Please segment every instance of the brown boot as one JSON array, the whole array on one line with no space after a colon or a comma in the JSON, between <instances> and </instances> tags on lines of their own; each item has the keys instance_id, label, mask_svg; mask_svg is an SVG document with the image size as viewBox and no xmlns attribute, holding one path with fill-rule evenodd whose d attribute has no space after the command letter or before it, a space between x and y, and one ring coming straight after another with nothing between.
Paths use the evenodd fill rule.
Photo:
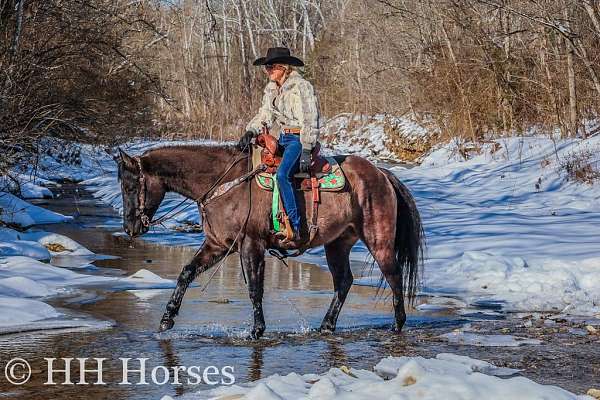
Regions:
<instances>
[{"instance_id":1,"label":"brown boot","mask_svg":"<svg viewBox=\"0 0 600 400\"><path fill-rule=\"evenodd\" d=\"M286 233L281 231L276 233L275 236L280 240L282 240L286 242L298 242L301 240L301 236L298 230L292 230L293 233L291 238L288 239Z\"/></svg>"}]
</instances>

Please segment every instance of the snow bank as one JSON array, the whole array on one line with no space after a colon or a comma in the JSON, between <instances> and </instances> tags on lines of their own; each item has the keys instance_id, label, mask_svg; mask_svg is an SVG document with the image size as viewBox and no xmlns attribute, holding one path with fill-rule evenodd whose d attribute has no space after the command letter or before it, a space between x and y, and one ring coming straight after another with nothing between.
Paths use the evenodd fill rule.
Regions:
<instances>
[{"instance_id":1,"label":"snow bank","mask_svg":"<svg viewBox=\"0 0 600 400\"><path fill-rule=\"evenodd\" d=\"M423 294L458 297L471 306L494 304L514 311L561 311L583 315L600 314L600 244L598 227L600 223L600 183L589 185L569 180L563 166L564 160L572 154L583 151L597 152L600 148L600 138L555 140L545 137L511 137L488 143L466 160L461 156L456 143L446 145L425 158L422 165L411 169L393 168L393 172L410 188L416 199L427 235L427 245ZM378 275L355 280L358 284L375 285L380 281ZM354 251L363 252L363 248L355 247Z\"/></svg>"},{"instance_id":2,"label":"snow bank","mask_svg":"<svg viewBox=\"0 0 600 400\"><path fill-rule=\"evenodd\" d=\"M2 313L0 313L0 327L5 327L13 325L22 324L46 319L59 317L60 313L57 312L54 307L40 301L30 299L26 299L11 297L0 297L0 309L2 309Z\"/></svg>"},{"instance_id":3,"label":"snow bank","mask_svg":"<svg viewBox=\"0 0 600 400\"><path fill-rule=\"evenodd\" d=\"M508 257L486 252L465 252L455 261L445 267L439 276L431 277L428 284L435 285L439 289L461 294L472 303L488 300L492 302L506 302L503 308L513 311L523 310L534 311L561 311L567 308L574 312L589 314L600 314L600 258L593 258L574 261L555 259L534 259L528 262L523 257Z\"/></svg>"},{"instance_id":4,"label":"snow bank","mask_svg":"<svg viewBox=\"0 0 600 400\"><path fill-rule=\"evenodd\" d=\"M143 269L128 277L111 277L81 274L68 269L44 263L37 260L49 260L51 256L58 255L76 260L77 268L86 267L92 252L74 241L62 235L40 231L26 232L22 233L8 228L0 228L0 310L0 334L38 330L76 328L108 328L112 323L88 318L75 318L58 311L53 307L37 299L53 296L69 294L81 288L92 287L115 290L143 290L171 288L175 287L175 281L164 279L153 273ZM45 246L53 250L49 251Z\"/></svg>"},{"instance_id":5,"label":"snow bank","mask_svg":"<svg viewBox=\"0 0 600 400\"><path fill-rule=\"evenodd\" d=\"M175 282L169 279L165 279L145 269L141 269L135 273L125 278L121 278L117 286L122 290L132 290L144 288L158 289L175 288Z\"/></svg>"},{"instance_id":6,"label":"snow bank","mask_svg":"<svg viewBox=\"0 0 600 400\"><path fill-rule=\"evenodd\" d=\"M175 287L174 281L161 278L148 270L141 270L131 276L123 278L81 274L64 268L57 267L37 261L29 257L15 256L11 257L0 257L0 330L0 335L10 333L34 330L76 328L107 328L111 323L88 318L75 318L58 311L53 307L39 300L31 298L46 298L52 296L69 294L81 288L87 288L91 287L115 290L143 290L171 288Z\"/></svg>"},{"instance_id":7,"label":"snow bank","mask_svg":"<svg viewBox=\"0 0 600 400\"><path fill-rule=\"evenodd\" d=\"M426 399L467 400L503 400L512 398L534 400L576 400L593 399L588 396L579 396L554 386L540 385L524 377L500 378L514 374L519 371L506 368L499 368L486 362L452 354L439 354L434 360L421 357L389 357L380 361L374 368L375 372L345 368L333 368L323 374L312 374L300 375L293 373L283 376L276 374L252 383L221 387L182 396L186 400L223 399L298 400L302 399L355 400Z\"/></svg>"},{"instance_id":8,"label":"snow bank","mask_svg":"<svg viewBox=\"0 0 600 400\"><path fill-rule=\"evenodd\" d=\"M22 233L20 236L26 240L34 241L48 249L51 255L93 256L94 253L77 242L63 235L41 231L36 232L31 230L30 232Z\"/></svg>"},{"instance_id":9,"label":"snow bank","mask_svg":"<svg viewBox=\"0 0 600 400\"><path fill-rule=\"evenodd\" d=\"M0 307L3 311L0 315L0 335L42 330L69 329L81 328L90 329L105 329L114 325L109 321L101 321L90 318L69 317L56 310L55 308L41 301L14 297L6 297L0 296Z\"/></svg>"},{"instance_id":10,"label":"snow bank","mask_svg":"<svg viewBox=\"0 0 600 400\"><path fill-rule=\"evenodd\" d=\"M66 222L72 218L34 205L33 205L7 192L0 192L0 221L11 225L15 225L23 227L27 227L38 224L48 224Z\"/></svg>"},{"instance_id":11,"label":"snow bank","mask_svg":"<svg viewBox=\"0 0 600 400\"><path fill-rule=\"evenodd\" d=\"M381 114L370 116L363 116L347 114L341 114L327 121L320 139L323 144L337 153L360 155L369 159L395 161L404 161L415 158L430 146L425 143L435 136L434 131L427 129L410 117L398 117Z\"/></svg>"},{"instance_id":12,"label":"snow bank","mask_svg":"<svg viewBox=\"0 0 600 400\"><path fill-rule=\"evenodd\" d=\"M28 277L33 279L40 285L45 285L58 291L64 292L73 287L105 287L122 290L133 289L174 288L176 283L172 280L164 279L153 273L143 269L130 276L122 278L83 274L63 268L57 267L37 261L28 257L16 256L12 257L4 257L0 258L0 278L21 277Z\"/></svg>"},{"instance_id":13,"label":"snow bank","mask_svg":"<svg viewBox=\"0 0 600 400\"><path fill-rule=\"evenodd\" d=\"M103 147L85 144L70 142L60 139L47 137L40 144L40 149L44 149L38 155L38 163L34 166L22 166L21 174L36 176L36 178L46 183L66 180L79 182L80 181L101 175L104 171L106 165L110 164L112 158L105 152Z\"/></svg>"},{"instance_id":14,"label":"snow bank","mask_svg":"<svg viewBox=\"0 0 600 400\"><path fill-rule=\"evenodd\" d=\"M21 198L28 199L35 199L52 198L53 196L52 192L46 187L41 185L50 183L49 182L34 175L29 175L14 173L10 178L6 176L0 176L0 187L2 191L8 191L17 195Z\"/></svg>"},{"instance_id":15,"label":"snow bank","mask_svg":"<svg viewBox=\"0 0 600 400\"><path fill-rule=\"evenodd\" d=\"M20 276L13 276L6 278L0 279L0 292L2 296L19 297L45 297L57 294L59 290L50 287L46 285L34 281L26 277Z\"/></svg>"},{"instance_id":16,"label":"snow bank","mask_svg":"<svg viewBox=\"0 0 600 400\"><path fill-rule=\"evenodd\" d=\"M397 377L399 371L409 362L415 360L430 370L436 370L441 373L446 369L451 369L459 370L467 374L475 372L483 373L492 376L511 376L517 374L519 370L508 368L498 367L488 362L474 359L466 356L457 355L449 353L440 353L433 359L427 359L420 357L388 357L380 361L374 368L377 374L385 379L392 379Z\"/></svg>"},{"instance_id":17,"label":"snow bank","mask_svg":"<svg viewBox=\"0 0 600 400\"><path fill-rule=\"evenodd\" d=\"M114 282L117 278L81 274L68 269L56 267L49 264L43 263L28 257L18 256L0 258L0 278L17 277L27 277L35 279L36 283L64 292L70 287L77 286L98 284Z\"/></svg>"},{"instance_id":18,"label":"snow bank","mask_svg":"<svg viewBox=\"0 0 600 400\"><path fill-rule=\"evenodd\" d=\"M51 256L50 252L43 246L37 242L21 240L15 240L17 241L5 242L0 242L0 256L27 256L37 260L50 260Z\"/></svg>"},{"instance_id":19,"label":"snow bank","mask_svg":"<svg viewBox=\"0 0 600 400\"><path fill-rule=\"evenodd\" d=\"M21 298L20 295L29 295L28 291L38 292L44 289L36 287L36 283L25 278L14 278L9 286L19 286L16 292L12 293L16 296L8 296L0 295L0 308L2 311L0 314L0 335L38 330L67 329L76 328L99 329L104 329L112 326L112 322L106 321L100 321L90 318L73 317L65 315L50 305L38 300ZM5 285L9 279L0 279L0 293L5 293Z\"/></svg>"},{"instance_id":20,"label":"snow bank","mask_svg":"<svg viewBox=\"0 0 600 400\"><path fill-rule=\"evenodd\" d=\"M50 260L51 256L64 255L93 257L95 254L77 242L63 235L42 231L34 231L18 232L12 229L4 227L0 227L0 256L25 256L33 258L37 260Z\"/></svg>"}]
</instances>

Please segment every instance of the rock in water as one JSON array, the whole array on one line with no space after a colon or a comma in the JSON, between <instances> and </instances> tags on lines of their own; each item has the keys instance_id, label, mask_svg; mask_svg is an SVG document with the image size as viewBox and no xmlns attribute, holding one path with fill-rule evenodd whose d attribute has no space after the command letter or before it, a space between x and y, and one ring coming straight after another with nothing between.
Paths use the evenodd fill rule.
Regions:
<instances>
[{"instance_id":1,"label":"rock in water","mask_svg":"<svg viewBox=\"0 0 600 400\"><path fill-rule=\"evenodd\" d=\"M587 395L588 395L596 399L600 399L600 390L591 388L591 389L588 390Z\"/></svg>"},{"instance_id":2,"label":"rock in water","mask_svg":"<svg viewBox=\"0 0 600 400\"><path fill-rule=\"evenodd\" d=\"M61 244L57 243L49 243L44 246L47 248L47 249L53 252L63 252L68 250L66 247Z\"/></svg>"}]
</instances>

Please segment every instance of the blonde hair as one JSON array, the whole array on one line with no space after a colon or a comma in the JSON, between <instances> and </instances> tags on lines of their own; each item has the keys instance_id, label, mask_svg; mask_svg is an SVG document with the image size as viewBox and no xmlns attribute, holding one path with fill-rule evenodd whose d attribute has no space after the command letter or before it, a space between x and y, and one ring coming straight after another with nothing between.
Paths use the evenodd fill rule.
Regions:
<instances>
[{"instance_id":1,"label":"blonde hair","mask_svg":"<svg viewBox=\"0 0 600 400\"><path fill-rule=\"evenodd\" d=\"M295 69L292 65L286 64L280 64L283 65L285 68L285 76L288 77Z\"/></svg>"}]
</instances>

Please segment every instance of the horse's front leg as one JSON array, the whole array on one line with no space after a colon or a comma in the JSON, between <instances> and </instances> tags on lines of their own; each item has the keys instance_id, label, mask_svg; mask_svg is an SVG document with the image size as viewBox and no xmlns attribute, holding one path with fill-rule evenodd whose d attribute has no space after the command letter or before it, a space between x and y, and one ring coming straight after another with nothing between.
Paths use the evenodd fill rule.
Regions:
<instances>
[{"instance_id":1,"label":"horse's front leg","mask_svg":"<svg viewBox=\"0 0 600 400\"><path fill-rule=\"evenodd\" d=\"M265 261L264 256L265 248L264 244L246 237L240 249L240 254L242 265L245 269L248 275L249 285L249 296L253 305L254 325L251 334L251 338L256 339L260 338L263 334L265 330L265 324L263 312L262 302L264 290L264 275Z\"/></svg>"},{"instance_id":2,"label":"horse's front leg","mask_svg":"<svg viewBox=\"0 0 600 400\"><path fill-rule=\"evenodd\" d=\"M159 332L163 332L170 329L174 326L174 322L173 318L178 314L184 294L191 283L198 275L214 266L218 262L225 256L226 250L209 242L205 242L199 251L193 258L190 263L183 267L177 281L177 285L172 294L160 323Z\"/></svg>"}]
</instances>

